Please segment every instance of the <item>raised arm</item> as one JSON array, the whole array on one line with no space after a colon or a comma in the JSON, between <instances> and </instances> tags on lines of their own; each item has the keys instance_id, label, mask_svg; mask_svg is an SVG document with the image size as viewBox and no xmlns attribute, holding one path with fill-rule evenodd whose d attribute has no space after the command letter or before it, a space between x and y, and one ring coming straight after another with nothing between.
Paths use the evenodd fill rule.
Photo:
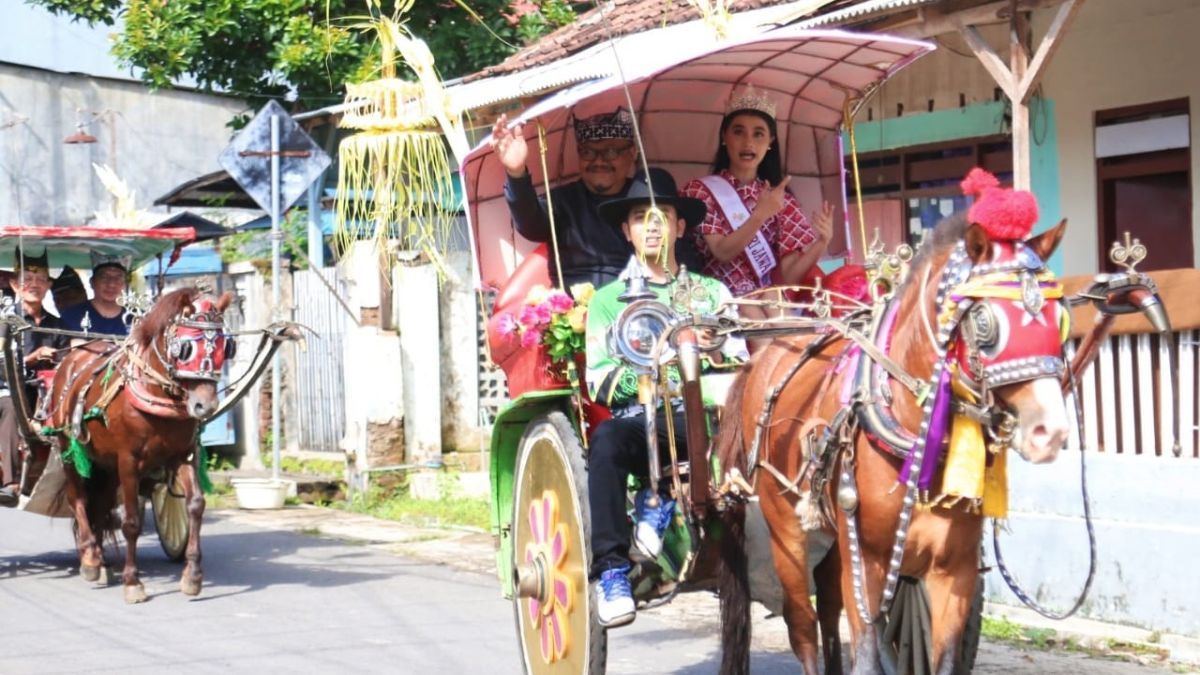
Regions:
<instances>
[{"instance_id":1,"label":"raised arm","mask_svg":"<svg viewBox=\"0 0 1200 675\"><path fill-rule=\"evenodd\" d=\"M491 146L506 172L505 197L518 232L528 240L540 242L548 241L550 237L549 221L544 205L538 197L533 187L532 180L526 167L528 147L523 135L523 125L519 124L509 127L506 115L501 115L493 127Z\"/></svg>"}]
</instances>

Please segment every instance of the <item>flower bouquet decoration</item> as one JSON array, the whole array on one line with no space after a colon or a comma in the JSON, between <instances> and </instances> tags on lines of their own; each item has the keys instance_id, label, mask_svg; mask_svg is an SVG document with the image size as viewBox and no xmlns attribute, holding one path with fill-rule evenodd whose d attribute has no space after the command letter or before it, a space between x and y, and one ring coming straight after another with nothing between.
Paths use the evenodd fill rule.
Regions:
<instances>
[{"instance_id":1,"label":"flower bouquet decoration","mask_svg":"<svg viewBox=\"0 0 1200 675\"><path fill-rule=\"evenodd\" d=\"M573 363L576 355L584 350L587 306L595 290L589 282L571 286L571 296L559 289L548 289L540 285L533 287L526 297L524 305L518 313L506 313L500 317L498 328L501 335L510 339L518 339L522 347L533 348L543 344L552 363L558 365Z\"/></svg>"}]
</instances>

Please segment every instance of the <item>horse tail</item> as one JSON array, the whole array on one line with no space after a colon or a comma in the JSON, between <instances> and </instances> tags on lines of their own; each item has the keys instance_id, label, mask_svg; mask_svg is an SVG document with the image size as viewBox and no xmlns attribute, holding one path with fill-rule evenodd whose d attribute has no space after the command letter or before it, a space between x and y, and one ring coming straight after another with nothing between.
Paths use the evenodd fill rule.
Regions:
<instances>
[{"instance_id":1,"label":"horse tail","mask_svg":"<svg viewBox=\"0 0 1200 675\"><path fill-rule=\"evenodd\" d=\"M722 641L722 658L720 670L721 675L747 675L749 671L751 627L750 622L750 598L745 526L746 521L745 504L733 502L722 515L721 558L718 586L720 603ZM715 446L722 465L728 469L739 467L745 476L742 424L744 392L748 376L748 369L739 373L732 386L725 407L727 414L723 417Z\"/></svg>"},{"instance_id":2,"label":"horse tail","mask_svg":"<svg viewBox=\"0 0 1200 675\"><path fill-rule=\"evenodd\" d=\"M98 464L93 464L91 476L84 480L84 491L86 498L86 516L99 544L107 540L115 545L116 533L120 526L119 519L113 515L117 504L118 491L114 472Z\"/></svg>"},{"instance_id":3,"label":"horse tail","mask_svg":"<svg viewBox=\"0 0 1200 675\"><path fill-rule=\"evenodd\" d=\"M719 577L719 589L722 640L722 658L720 670L721 675L747 675L749 671L750 643L751 636L749 580L745 530L745 505L729 507L723 517L724 530L721 543L721 563Z\"/></svg>"}]
</instances>

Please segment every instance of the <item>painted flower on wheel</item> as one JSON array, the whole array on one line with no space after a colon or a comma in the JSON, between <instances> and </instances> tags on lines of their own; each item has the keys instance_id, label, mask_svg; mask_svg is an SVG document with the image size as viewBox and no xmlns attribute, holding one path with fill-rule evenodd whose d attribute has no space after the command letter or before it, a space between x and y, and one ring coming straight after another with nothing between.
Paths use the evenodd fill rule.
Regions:
<instances>
[{"instance_id":1,"label":"painted flower on wheel","mask_svg":"<svg viewBox=\"0 0 1200 675\"><path fill-rule=\"evenodd\" d=\"M589 282L572 286L570 295L559 289L548 289L543 286L535 286L527 295L524 306L516 313L506 313L500 317L498 327L500 335L510 339L517 339L523 347L527 348L545 345L549 355L555 363L562 363L572 358L574 354L583 350L586 325L586 308L595 290Z\"/></svg>"},{"instance_id":2,"label":"painted flower on wheel","mask_svg":"<svg viewBox=\"0 0 1200 675\"><path fill-rule=\"evenodd\" d=\"M573 604L574 590L572 581L563 568L567 557L568 533L566 524L559 522L558 496L547 489L540 499L532 500L529 509L529 523L531 530L531 540L525 546L525 562L539 567L543 570L545 585L544 592L528 600L529 621L539 631L541 653L544 663L553 663L563 658L569 646L569 630L568 617Z\"/></svg>"}]
</instances>

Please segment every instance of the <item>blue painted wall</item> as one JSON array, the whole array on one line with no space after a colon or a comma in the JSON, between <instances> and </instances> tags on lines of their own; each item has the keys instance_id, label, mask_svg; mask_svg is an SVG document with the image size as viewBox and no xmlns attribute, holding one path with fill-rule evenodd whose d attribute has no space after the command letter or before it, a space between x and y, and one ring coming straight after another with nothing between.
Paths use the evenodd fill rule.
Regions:
<instances>
[{"instance_id":1,"label":"blue painted wall","mask_svg":"<svg viewBox=\"0 0 1200 675\"><path fill-rule=\"evenodd\" d=\"M910 115L881 121L861 122L855 125L855 141L859 154L1007 133L1004 102L985 102L957 109ZM1031 104L1031 128L1034 142L1031 151L1032 188L1039 201L1040 217L1034 232L1040 232L1058 223L1061 218L1056 124L1053 100L1035 99ZM1061 276L1063 268L1061 252L1056 252L1050 261L1051 269ZM843 145L849 153L850 143L848 134L844 134ZM853 192L853 179L848 181L848 191Z\"/></svg>"}]
</instances>

